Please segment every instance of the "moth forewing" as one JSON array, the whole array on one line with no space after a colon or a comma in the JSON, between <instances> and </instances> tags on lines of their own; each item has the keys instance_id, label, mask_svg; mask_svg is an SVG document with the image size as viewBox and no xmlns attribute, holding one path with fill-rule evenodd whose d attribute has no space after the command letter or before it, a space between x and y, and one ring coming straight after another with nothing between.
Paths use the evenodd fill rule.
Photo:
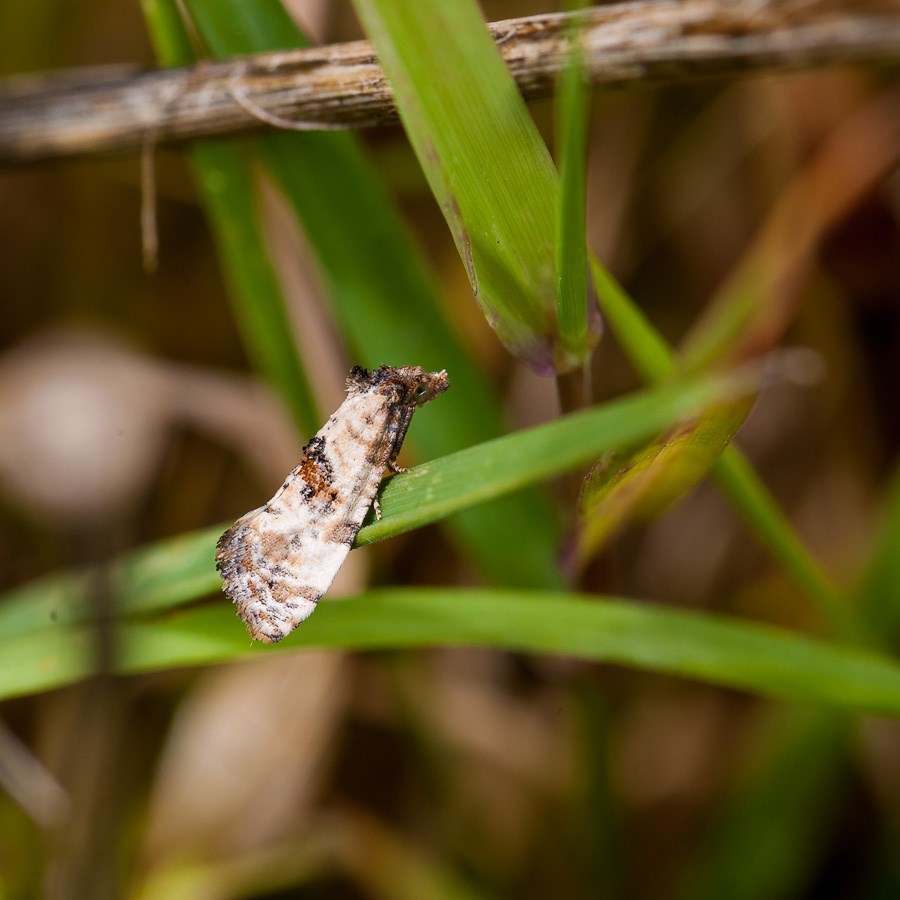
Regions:
<instances>
[{"instance_id":1,"label":"moth forewing","mask_svg":"<svg viewBox=\"0 0 900 900\"><path fill-rule=\"evenodd\" d=\"M375 496L386 466L392 464L402 444L415 407L433 399L449 387L446 372L428 373L418 367L385 367L369 372L356 366L347 378L348 397L304 449L301 459L268 504L246 514L222 535L217 545L216 564L226 591L253 638L270 643L280 641L312 613L320 597L327 591L349 551Z\"/></svg>"}]
</instances>

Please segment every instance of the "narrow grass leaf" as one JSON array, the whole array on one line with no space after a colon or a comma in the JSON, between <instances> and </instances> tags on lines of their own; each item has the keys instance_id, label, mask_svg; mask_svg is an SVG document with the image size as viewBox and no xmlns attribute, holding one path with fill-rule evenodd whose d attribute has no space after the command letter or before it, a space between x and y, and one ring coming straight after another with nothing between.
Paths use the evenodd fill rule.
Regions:
<instances>
[{"instance_id":1,"label":"narrow grass leaf","mask_svg":"<svg viewBox=\"0 0 900 900\"><path fill-rule=\"evenodd\" d=\"M600 263L592 253L589 257L592 279L601 309L611 330L640 375L649 383L656 383L673 373L675 366L675 354L670 346L644 315L640 308L619 283Z\"/></svg>"},{"instance_id":2,"label":"narrow grass leaf","mask_svg":"<svg viewBox=\"0 0 900 900\"><path fill-rule=\"evenodd\" d=\"M567 31L570 48L568 61L558 85L556 126L560 188L556 255L559 341L566 368L585 367L599 339L600 323L596 308L588 293L588 267L586 237L586 190L588 130L590 107L590 94L580 42L581 32L578 19L572 19ZM584 3L567 4L569 8L582 8Z\"/></svg>"},{"instance_id":3,"label":"narrow grass leaf","mask_svg":"<svg viewBox=\"0 0 900 900\"><path fill-rule=\"evenodd\" d=\"M556 593L489 590L406 589L371 592L354 600L323 602L321 609L277 649L252 645L238 620L224 604L182 611L160 621L126 619L120 630L120 671L141 672L234 659L261 652L273 653L301 646L367 650L456 645L479 646L602 661L686 677L777 698L841 707L855 711L900 716L900 664L885 656L817 641L780 629L744 621L641 604ZM0 697L33 692L62 684L90 673L88 626L62 626L0 644Z\"/></svg>"},{"instance_id":4,"label":"narrow grass leaf","mask_svg":"<svg viewBox=\"0 0 900 900\"><path fill-rule=\"evenodd\" d=\"M419 466L402 477L389 480L380 497L384 516L361 530L356 543L363 544L398 533L539 480L550 478L588 463L609 450L629 446L646 439L677 422L696 415L708 404L754 392L751 374L746 372L730 376L719 376L672 384L621 398L599 407L570 414L550 423L499 438Z\"/></svg>"},{"instance_id":5,"label":"narrow grass leaf","mask_svg":"<svg viewBox=\"0 0 900 900\"><path fill-rule=\"evenodd\" d=\"M216 541L226 526L224 524L148 545L111 564L106 581L115 594L115 600L120 615L143 614L165 610L221 589L221 583L213 562ZM0 599L0 640L13 639L26 633L83 622L93 609L88 597L93 585L91 571L58 573L5 592Z\"/></svg>"},{"instance_id":6,"label":"narrow grass leaf","mask_svg":"<svg viewBox=\"0 0 900 900\"><path fill-rule=\"evenodd\" d=\"M411 142L451 230L477 300L491 325L509 350L541 374L554 374L561 359L556 334L555 238L558 196L557 173L535 126L488 33L474 0L434 0L428 4L410 0L356 0L355 7L393 87L398 110Z\"/></svg>"}]
</instances>

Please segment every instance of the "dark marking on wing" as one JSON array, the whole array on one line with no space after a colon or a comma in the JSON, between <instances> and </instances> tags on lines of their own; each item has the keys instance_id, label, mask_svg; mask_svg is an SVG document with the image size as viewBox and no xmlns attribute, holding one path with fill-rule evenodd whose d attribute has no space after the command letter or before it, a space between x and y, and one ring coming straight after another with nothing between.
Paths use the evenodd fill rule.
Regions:
<instances>
[{"instance_id":1,"label":"dark marking on wing","mask_svg":"<svg viewBox=\"0 0 900 900\"><path fill-rule=\"evenodd\" d=\"M333 485L334 477L332 465L325 452L326 444L325 439L317 435L305 446L303 457L295 471L306 487L301 490L302 495L305 500L311 500L315 499L324 504L333 504L337 498L337 492Z\"/></svg>"}]
</instances>

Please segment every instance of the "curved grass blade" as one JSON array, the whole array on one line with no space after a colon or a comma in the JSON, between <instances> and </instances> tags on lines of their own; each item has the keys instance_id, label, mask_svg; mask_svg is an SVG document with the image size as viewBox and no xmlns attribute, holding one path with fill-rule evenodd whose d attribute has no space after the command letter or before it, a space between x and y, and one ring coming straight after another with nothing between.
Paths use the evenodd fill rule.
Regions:
<instances>
[{"instance_id":1,"label":"curved grass blade","mask_svg":"<svg viewBox=\"0 0 900 900\"><path fill-rule=\"evenodd\" d=\"M751 393L756 389L752 374L747 371L665 385L650 391L637 393L594 408L567 415L553 422L505 436L414 468L404 477L390 478L380 497L385 517L366 526L358 535L357 544L368 543L445 516L461 508L584 465L609 450L636 444L677 422L696 415L709 404Z\"/></svg>"},{"instance_id":2,"label":"curved grass blade","mask_svg":"<svg viewBox=\"0 0 900 900\"><path fill-rule=\"evenodd\" d=\"M220 590L221 582L213 563L216 541L226 526L223 524L148 545L129 554L111 565L107 582L114 593L118 612L122 616L159 612ZM57 573L5 592L0 599L0 641L15 639L23 634L85 622L93 608L88 597L93 585L90 571Z\"/></svg>"}]
</instances>

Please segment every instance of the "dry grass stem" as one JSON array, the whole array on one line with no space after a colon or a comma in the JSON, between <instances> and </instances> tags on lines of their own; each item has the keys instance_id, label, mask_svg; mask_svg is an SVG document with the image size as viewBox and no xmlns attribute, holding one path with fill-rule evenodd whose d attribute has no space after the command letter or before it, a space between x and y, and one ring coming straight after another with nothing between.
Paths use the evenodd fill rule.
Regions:
<instances>
[{"instance_id":1,"label":"dry grass stem","mask_svg":"<svg viewBox=\"0 0 900 900\"><path fill-rule=\"evenodd\" d=\"M262 128L268 120L313 129L366 127L396 119L391 91L369 41L359 41L301 50L278 52L172 70L140 73L95 70L13 79L0 86L0 165L82 154L138 150L149 134L158 144ZM900 3L896 0L765 0L754 3L714 0L651 0L593 8L583 13L586 67L593 84L607 86L790 69L845 63L896 62L900 57ZM566 14L545 14L493 23L488 26L522 93L529 99L550 95L566 57Z\"/></svg>"}]
</instances>

